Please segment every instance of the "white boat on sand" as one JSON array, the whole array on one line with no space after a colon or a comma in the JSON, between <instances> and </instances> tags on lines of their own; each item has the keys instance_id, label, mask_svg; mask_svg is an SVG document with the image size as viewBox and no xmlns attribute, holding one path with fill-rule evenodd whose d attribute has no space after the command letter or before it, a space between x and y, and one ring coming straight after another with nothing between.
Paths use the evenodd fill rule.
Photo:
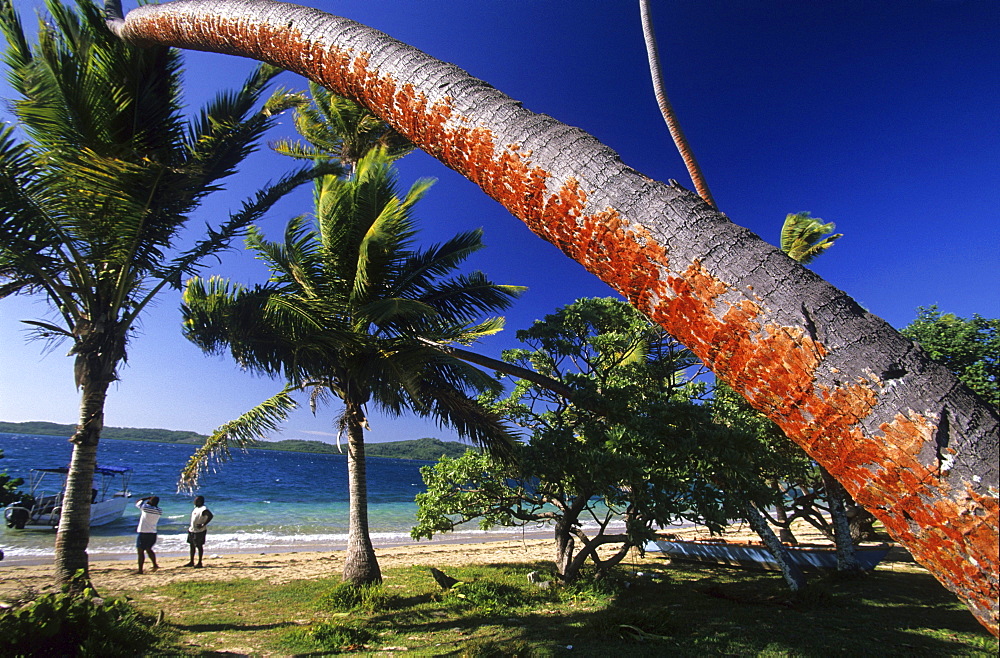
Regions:
<instances>
[{"instance_id":1,"label":"white boat on sand","mask_svg":"<svg viewBox=\"0 0 1000 658\"><path fill-rule=\"evenodd\" d=\"M4 511L4 518L8 529L57 529L60 519L68 467L34 469L30 471L29 493L25 499L7 506ZM131 495L128 489L132 474L132 468L117 466L96 466L91 508L91 526L100 526L111 522L121 517Z\"/></svg>"}]
</instances>

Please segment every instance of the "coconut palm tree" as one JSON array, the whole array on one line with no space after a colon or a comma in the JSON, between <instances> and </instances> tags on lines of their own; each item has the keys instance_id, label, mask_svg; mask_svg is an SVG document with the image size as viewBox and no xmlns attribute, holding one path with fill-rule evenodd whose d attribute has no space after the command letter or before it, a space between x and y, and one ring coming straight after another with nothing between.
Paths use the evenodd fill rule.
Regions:
<instances>
[{"instance_id":1,"label":"coconut palm tree","mask_svg":"<svg viewBox=\"0 0 1000 658\"><path fill-rule=\"evenodd\" d=\"M924 566L965 602L981 622L997 634L1000 612L993 595L1000 585L998 488L1000 484L1000 415L884 321L868 313L844 294L675 184L658 184L622 163L617 154L587 134L529 110L470 74L361 24L314 9L266 0L205 0L142 6L123 17L120 0L106 0L111 30L125 39L254 57L293 70L368 107L422 149L469 178L531 228L610 285L687 347L830 471Z\"/></svg>"},{"instance_id":2,"label":"coconut palm tree","mask_svg":"<svg viewBox=\"0 0 1000 658\"><path fill-rule=\"evenodd\" d=\"M382 580L368 530L364 443L369 405L395 416L407 412L434 418L480 444L501 451L514 439L496 417L469 396L493 384L486 374L427 343L466 344L502 328L502 318L477 319L483 314L506 308L522 289L491 283L482 273L451 274L467 257L482 247L480 230L462 233L442 244L419 250L413 243L417 230L412 208L430 185L419 181L405 195L398 192L390 155L377 148L352 166L348 178L326 176L316 181L314 226L304 216L290 220L282 243L269 242L257 230L251 232L247 245L272 271L267 283L248 288L215 278L190 280L184 295L185 330L188 337L208 352L228 350L244 368L285 377L285 389L256 410L217 432L193 459L185 478L194 480L207 457L283 419L294 406L290 390L311 389L315 400L333 396L344 405L338 424L348 437L349 534L343 579L358 585Z\"/></svg>"},{"instance_id":3,"label":"coconut palm tree","mask_svg":"<svg viewBox=\"0 0 1000 658\"><path fill-rule=\"evenodd\" d=\"M36 43L32 45L10 0L0 0L0 27L8 45L2 57L16 98L11 107L18 124L0 132L0 295L34 294L48 301L53 317L31 322L39 337L71 343L75 383L81 392L81 406L56 542L56 581L79 587L86 583L92 480L103 423L106 394L124 360L137 323L150 302L167 288L178 288L183 275L194 273L204 258L220 251L249 223L259 218L278 197L313 174L304 171L262 191L218 227L178 248L184 225L205 195L218 188L219 180L231 174L273 122L254 108L277 69L265 65L255 70L240 90L219 96L189 125L180 110L180 54L166 47L139 48L125 44L106 30L102 13L89 2L80 0L75 10L57 0L46 0L51 20L40 23Z\"/></svg>"}]
</instances>

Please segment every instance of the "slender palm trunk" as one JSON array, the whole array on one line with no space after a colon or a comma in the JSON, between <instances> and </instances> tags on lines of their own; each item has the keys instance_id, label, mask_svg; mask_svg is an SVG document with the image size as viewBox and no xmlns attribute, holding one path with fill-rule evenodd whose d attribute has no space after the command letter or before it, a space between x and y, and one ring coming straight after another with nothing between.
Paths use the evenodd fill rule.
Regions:
<instances>
[{"instance_id":1,"label":"slender palm trunk","mask_svg":"<svg viewBox=\"0 0 1000 658\"><path fill-rule=\"evenodd\" d=\"M382 582L381 573L370 537L368 518L366 466L364 441L363 412L359 404L347 402L349 508L349 530L343 577L345 581L358 585Z\"/></svg>"},{"instance_id":2,"label":"slender palm trunk","mask_svg":"<svg viewBox=\"0 0 1000 658\"><path fill-rule=\"evenodd\" d=\"M716 207L715 203L702 171L686 138L667 95L663 78L658 49L648 0L639 0L642 27L654 92L659 108L676 147L683 160L699 196L711 206Z\"/></svg>"},{"instance_id":3,"label":"slender palm trunk","mask_svg":"<svg viewBox=\"0 0 1000 658\"><path fill-rule=\"evenodd\" d=\"M465 72L355 22L313 9L266 0L189 0L139 7L121 21L120 2L109 0L110 28L127 40L253 57L284 67L363 104L425 151L469 178L531 228L623 294L636 307L667 330L835 476L859 504L872 511L917 560L963 600L990 631L998 634L1000 574L1000 507L996 490L1000 483L1000 419L998 413L886 323L863 310L856 302L681 187L655 182L623 164L615 153L584 132L535 113Z\"/></svg>"},{"instance_id":4,"label":"slender palm trunk","mask_svg":"<svg viewBox=\"0 0 1000 658\"><path fill-rule=\"evenodd\" d=\"M70 441L74 443L55 545L55 579L57 585L67 585L77 591L89 584L87 548L89 544L93 479L97 462L98 445L104 422L104 407L110 380L98 377L96 382L87 376L82 387L80 420L76 431ZM80 356L77 360L78 367L86 368L86 359Z\"/></svg>"}]
</instances>

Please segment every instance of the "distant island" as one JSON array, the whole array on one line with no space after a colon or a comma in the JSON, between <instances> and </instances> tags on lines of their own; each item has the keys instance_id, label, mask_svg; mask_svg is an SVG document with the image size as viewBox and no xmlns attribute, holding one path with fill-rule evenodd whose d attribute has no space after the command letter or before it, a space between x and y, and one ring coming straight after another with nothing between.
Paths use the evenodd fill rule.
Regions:
<instances>
[{"instance_id":1,"label":"distant island","mask_svg":"<svg viewBox=\"0 0 1000 658\"><path fill-rule=\"evenodd\" d=\"M377 443L365 443L365 456L433 461L437 461L444 455L455 459L474 447L455 441L443 441L433 438ZM194 432L149 428L127 428L105 427L102 432L102 438L124 440L196 445L201 445L209 437ZM76 426L42 421L14 422L0 421L0 433L8 433L71 437ZM313 453L339 454L338 446L318 441L292 439L277 441L261 441L254 444L255 449Z\"/></svg>"}]
</instances>

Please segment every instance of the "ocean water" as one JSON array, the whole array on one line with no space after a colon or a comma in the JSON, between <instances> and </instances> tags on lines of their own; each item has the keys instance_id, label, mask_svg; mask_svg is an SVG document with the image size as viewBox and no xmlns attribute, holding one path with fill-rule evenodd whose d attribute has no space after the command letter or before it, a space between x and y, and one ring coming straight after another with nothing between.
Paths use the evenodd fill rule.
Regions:
<instances>
[{"instance_id":1,"label":"ocean water","mask_svg":"<svg viewBox=\"0 0 1000 658\"><path fill-rule=\"evenodd\" d=\"M250 449L247 453L235 451L231 459L206 472L196 493L204 496L215 517L209 527L206 553L342 549L346 543L348 518L347 456ZM134 471L129 488L134 498L157 494L164 513L158 527L157 554L187 554L186 531L194 494L176 494L178 475L194 450L194 446L106 439L100 442L98 464L131 467ZM370 531L376 547L410 543L409 530L415 523L415 495L425 490L418 470L429 462L371 457L367 459ZM66 438L0 433L0 470L24 479L27 489L29 469L68 465L72 449ZM92 529L88 551L92 557L133 557L138 510L130 504L120 520ZM2 527L0 546L7 558L0 565L21 561L45 561L54 554L54 531L18 531ZM474 528L450 534L446 538L459 541L521 537L522 529L502 529L486 532Z\"/></svg>"}]
</instances>

